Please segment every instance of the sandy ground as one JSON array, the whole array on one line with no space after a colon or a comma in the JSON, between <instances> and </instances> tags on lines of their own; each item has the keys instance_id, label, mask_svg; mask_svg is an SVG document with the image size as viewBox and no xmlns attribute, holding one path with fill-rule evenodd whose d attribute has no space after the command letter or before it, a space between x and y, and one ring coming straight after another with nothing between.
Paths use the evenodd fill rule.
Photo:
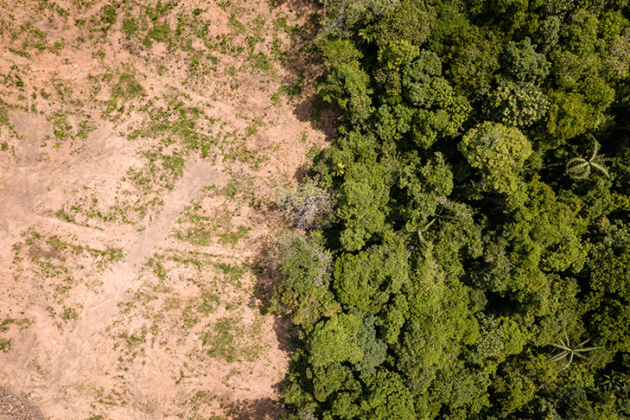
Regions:
<instances>
[{"instance_id":1,"label":"sandy ground","mask_svg":"<svg viewBox=\"0 0 630 420\"><path fill-rule=\"evenodd\" d=\"M273 278L265 268L265 252L286 225L273 205L276 188L294 182L303 172L310 152L326 145L324 131L312 127L308 113L309 83L299 95L290 92L299 80L300 56L296 49L308 39L308 30L298 28L313 10L295 3L182 1L172 2L130 1L112 8L112 2L57 1L0 2L0 305L0 385L40 408L46 419L273 419L282 409L278 393L289 363L291 331L283 320L264 311ZM27 418L4 412L0 403L0 418Z\"/></svg>"}]
</instances>

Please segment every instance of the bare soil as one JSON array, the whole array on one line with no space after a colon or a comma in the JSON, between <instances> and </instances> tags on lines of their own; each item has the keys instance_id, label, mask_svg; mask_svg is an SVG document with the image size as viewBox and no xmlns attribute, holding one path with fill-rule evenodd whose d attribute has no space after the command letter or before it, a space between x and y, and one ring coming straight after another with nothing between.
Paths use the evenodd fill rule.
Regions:
<instances>
[{"instance_id":1,"label":"bare soil","mask_svg":"<svg viewBox=\"0 0 630 420\"><path fill-rule=\"evenodd\" d=\"M282 410L278 391L286 375L291 348L289 324L265 310L274 277L266 269L265 253L287 226L274 206L275 190L303 176L309 157L326 145L326 130L311 125L309 54L298 48L309 44L308 17L315 9L299 3L270 4L264 1L154 1L0 0L0 356L0 419L38 418L37 406L45 419L272 419Z\"/></svg>"}]
</instances>

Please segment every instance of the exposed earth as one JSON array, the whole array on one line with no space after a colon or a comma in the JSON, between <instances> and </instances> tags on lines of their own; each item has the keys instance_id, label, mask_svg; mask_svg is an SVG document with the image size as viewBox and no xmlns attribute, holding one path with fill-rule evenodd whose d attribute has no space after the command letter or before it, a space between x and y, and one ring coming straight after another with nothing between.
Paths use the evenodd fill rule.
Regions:
<instances>
[{"instance_id":1,"label":"exposed earth","mask_svg":"<svg viewBox=\"0 0 630 420\"><path fill-rule=\"evenodd\" d=\"M265 310L274 277L267 268L266 252L287 225L274 205L276 189L300 179L311 155L326 145L325 129L312 126L309 76L303 63L309 56L301 47L309 40L308 19L313 10L297 3L270 4L263 1L84 1L0 1L0 359L0 419L38 418L37 406L46 419L273 419L282 409L279 393L291 352L289 324Z\"/></svg>"}]
</instances>

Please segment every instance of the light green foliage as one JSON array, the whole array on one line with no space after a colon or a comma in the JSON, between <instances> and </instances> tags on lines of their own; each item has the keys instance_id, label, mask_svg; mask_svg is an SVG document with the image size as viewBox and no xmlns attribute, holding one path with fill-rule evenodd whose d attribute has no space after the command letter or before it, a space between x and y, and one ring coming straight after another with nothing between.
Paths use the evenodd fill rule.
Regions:
<instances>
[{"instance_id":1,"label":"light green foliage","mask_svg":"<svg viewBox=\"0 0 630 420\"><path fill-rule=\"evenodd\" d=\"M374 77L376 82L384 91L383 98L389 103L395 105L401 101L402 86L401 79L402 69L414 60L419 54L419 48L404 40L391 41L380 48L378 53L379 69L375 72Z\"/></svg>"},{"instance_id":2,"label":"light green foliage","mask_svg":"<svg viewBox=\"0 0 630 420\"><path fill-rule=\"evenodd\" d=\"M340 391L357 391L360 386L358 382L353 375L352 369L340 363L336 362L328 365L313 367L312 371L313 393L316 399L321 402L325 401L333 394Z\"/></svg>"},{"instance_id":3,"label":"light green foliage","mask_svg":"<svg viewBox=\"0 0 630 420\"><path fill-rule=\"evenodd\" d=\"M611 226L608 233L599 242L595 244L590 254L588 266L592 267L589 282L592 292L603 295L615 296L630 304L630 232L626 226L622 225L617 226Z\"/></svg>"},{"instance_id":4,"label":"light green foliage","mask_svg":"<svg viewBox=\"0 0 630 420\"><path fill-rule=\"evenodd\" d=\"M548 99L539 88L530 83L517 84L510 82L503 82L502 80L497 88L488 95L487 106L485 112L489 119L500 122L505 125L519 127L527 127L544 117L548 109Z\"/></svg>"},{"instance_id":5,"label":"light green foliage","mask_svg":"<svg viewBox=\"0 0 630 420\"><path fill-rule=\"evenodd\" d=\"M480 327L479 336L475 345L475 350L482 359L491 358L503 358L507 356L520 353L528 340L528 335L523 333L517 323L509 318L484 317L479 320Z\"/></svg>"},{"instance_id":6,"label":"light green foliage","mask_svg":"<svg viewBox=\"0 0 630 420\"><path fill-rule=\"evenodd\" d=\"M528 139L517 129L489 122L485 122L480 125L468 131L459 144L458 149L464 155L471 166L482 171L484 180L494 189L500 192L509 194L517 191L519 179L519 173L525 161L532 154L532 149Z\"/></svg>"},{"instance_id":7,"label":"light green foliage","mask_svg":"<svg viewBox=\"0 0 630 420\"><path fill-rule=\"evenodd\" d=\"M402 104L398 104L392 107L384 103L375 113L378 120L376 124L376 132L380 138L386 141L398 140L402 139L404 135L408 133L412 127L413 121L415 115L413 109L410 108Z\"/></svg>"},{"instance_id":8,"label":"light green foliage","mask_svg":"<svg viewBox=\"0 0 630 420\"><path fill-rule=\"evenodd\" d=\"M487 373L482 371L469 369L462 362L455 363L447 369L444 369L431 386L430 393L430 401L428 405L430 407L431 417L436 417L443 405L456 414L457 418L464 418L468 415L475 415L484 407L488 405L488 399L486 391L490 382Z\"/></svg>"},{"instance_id":9,"label":"light green foliage","mask_svg":"<svg viewBox=\"0 0 630 420\"><path fill-rule=\"evenodd\" d=\"M416 46L420 46L429 36L436 17L435 9L426 2L417 0L401 0L397 8L384 16L384 18L378 22L373 30L376 32L375 37L378 45L381 46L394 42L407 41Z\"/></svg>"},{"instance_id":10,"label":"light green foliage","mask_svg":"<svg viewBox=\"0 0 630 420\"><path fill-rule=\"evenodd\" d=\"M409 311L407 301L403 295L396 295L393 299L393 303L389 305L381 311L381 319L378 323L382 331L382 336L385 342L389 345L393 345L397 342L401 329L409 315Z\"/></svg>"},{"instance_id":11,"label":"light green foliage","mask_svg":"<svg viewBox=\"0 0 630 420\"><path fill-rule=\"evenodd\" d=\"M588 93L594 95L591 99L587 95L578 93L553 91L549 94L550 104L546 122L546 131L552 137L547 142L547 147L556 147L575 137L596 129L605 121L603 113L614 100L614 91L599 78L587 81L591 84L587 85Z\"/></svg>"},{"instance_id":12,"label":"light green foliage","mask_svg":"<svg viewBox=\"0 0 630 420\"><path fill-rule=\"evenodd\" d=\"M351 254L344 254L335 261L334 281L333 285L336 292L337 299L345 305L363 310L367 310L374 314L378 313L382 305L388 301L390 294L398 293L403 284L408 281L408 262L409 254L403 241L386 233L386 244L379 246L374 246L367 251L363 251L355 255Z\"/></svg>"},{"instance_id":13,"label":"light green foliage","mask_svg":"<svg viewBox=\"0 0 630 420\"><path fill-rule=\"evenodd\" d=\"M435 215L439 205L444 203L444 198L450 194L453 188L452 174L441 154L437 153L434 157L422 165L422 160L416 155L411 155L405 165L400 170L398 185L407 196L407 206L401 211L406 223L405 227L409 231L416 231L425 227L429 222L429 218Z\"/></svg>"},{"instance_id":14,"label":"light green foliage","mask_svg":"<svg viewBox=\"0 0 630 420\"><path fill-rule=\"evenodd\" d=\"M417 59L404 69L402 81L404 95L412 104L419 108L415 115L413 127L413 139L421 147L428 148L437 140L438 136L454 136L466 120L471 109L467 100L456 93L447 81L441 77L441 64L439 59L434 53L427 51L422 51Z\"/></svg>"},{"instance_id":15,"label":"light green foliage","mask_svg":"<svg viewBox=\"0 0 630 420\"><path fill-rule=\"evenodd\" d=\"M385 221L385 214L383 210L388 201L388 188L385 182L383 170L379 165L367 165L360 163L356 163L345 169L345 181L339 189L337 216L345 223L345 230L342 234L340 240L344 247L349 251L356 251L363 247L366 239L370 238L374 233L378 232L383 228Z\"/></svg>"},{"instance_id":16,"label":"light green foliage","mask_svg":"<svg viewBox=\"0 0 630 420\"><path fill-rule=\"evenodd\" d=\"M316 325L309 338L307 346L310 356L309 361L314 367L325 366L337 362L349 362L355 364L359 363L363 359L364 354L357 341L357 337L363 328L363 323L361 318L351 314L342 314L333 314L327 321L322 321Z\"/></svg>"},{"instance_id":17,"label":"light green foliage","mask_svg":"<svg viewBox=\"0 0 630 420\"><path fill-rule=\"evenodd\" d=\"M541 21L537 32L536 41L540 47L541 51L546 54L556 46L560 37L560 33L561 19L557 16L551 15Z\"/></svg>"},{"instance_id":18,"label":"light green foliage","mask_svg":"<svg viewBox=\"0 0 630 420\"><path fill-rule=\"evenodd\" d=\"M419 53L419 57L404 69L403 78L403 85L405 89L404 93L407 99L411 101L414 105L429 108L432 104L433 100L431 95L426 92L428 86L434 78L442 76L442 65L438 56L434 53L429 51L424 50Z\"/></svg>"},{"instance_id":19,"label":"light green foliage","mask_svg":"<svg viewBox=\"0 0 630 420\"><path fill-rule=\"evenodd\" d=\"M523 375L511 374L499 377L495 384L495 391L499 396L503 411L509 414L514 412L522 408L526 404L533 399L537 389L535 383L529 378Z\"/></svg>"}]
</instances>

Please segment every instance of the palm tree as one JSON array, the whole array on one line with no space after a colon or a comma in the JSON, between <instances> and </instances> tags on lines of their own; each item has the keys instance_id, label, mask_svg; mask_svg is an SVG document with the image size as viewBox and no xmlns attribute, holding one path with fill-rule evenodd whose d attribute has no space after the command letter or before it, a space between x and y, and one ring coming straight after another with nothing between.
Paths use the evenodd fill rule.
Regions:
<instances>
[{"instance_id":1,"label":"palm tree","mask_svg":"<svg viewBox=\"0 0 630 420\"><path fill-rule=\"evenodd\" d=\"M567 356L569 357L566 365L558 371L562 371L568 368L571 364L575 356L582 359L588 360L588 358L579 353L589 352L603 347L595 347L583 348L582 346L591 340L588 339L580 343L576 346L573 349L569 339L565 331L565 340L560 339L560 344L556 344L552 343L550 345L559 349L563 351L562 352L550 358L547 362L550 363L562 360L567 358Z\"/></svg>"},{"instance_id":2,"label":"palm tree","mask_svg":"<svg viewBox=\"0 0 630 420\"><path fill-rule=\"evenodd\" d=\"M589 159L586 159L582 157L577 157L572 159L567 162L567 166L566 173L575 179L584 179L588 178L592 170L595 169L599 171L608 177L611 177L603 165L603 162L612 160L612 158L606 158L598 154L600 146L599 144L593 136L589 134L593 145L593 151Z\"/></svg>"}]
</instances>

